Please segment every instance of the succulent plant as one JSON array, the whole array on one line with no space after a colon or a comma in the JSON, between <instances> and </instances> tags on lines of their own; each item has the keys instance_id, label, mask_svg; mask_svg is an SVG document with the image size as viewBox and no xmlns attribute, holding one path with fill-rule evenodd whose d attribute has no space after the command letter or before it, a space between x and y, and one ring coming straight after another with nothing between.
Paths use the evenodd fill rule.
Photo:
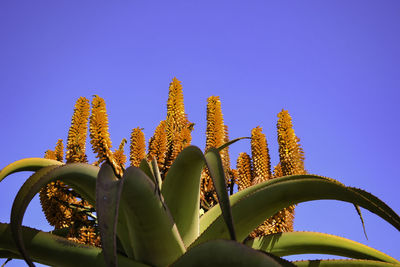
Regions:
<instances>
[{"instance_id":1,"label":"succulent plant","mask_svg":"<svg viewBox=\"0 0 400 267\"><path fill-rule=\"evenodd\" d=\"M193 125L184 113L182 87L175 77L170 86L166 120L160 123L149 143L147 156L144 152L145 146L144 136L140 128L134 128L131 137L130 167L125 169L124 139L117 150L112 152L104 100L97 96L93 98L90 119L90 131L91 143L98 159L95 164L88 164L82 137L86 134L83 124L77 122L88 118L86 99L81 98L76 105L67 145L67 163L62 162L60 140L55 151L48 151L45 158L27 158L12 163L0 170L0 182L14 172L27 171L34 172L19 190L12 207L10 223L0 223L0 258L23 258L30 267L35 262L56 266L212 266L218 265L237 266L333 266L346 264L350 266L400 266L399 261L379 251L354 241L326 234L310 232L293 232L291 227L270 232L273 217L277 228L276 218L293 218L292 205L304 202L322 199L332 199L352 203L358 211L362 207L381 217L400 231L400 217L388 206L376 197L363 190L346 186L333 179L306 173L303 164L304 154L293 131L289 114L285 110L279 114L278 127L278 141L280 145L280 164L271 172L266 140L259 127L253 129L251 138L252 156L243 153L239 156L236 170L229 170L227 148L244 137L228 141L226 128L220 114L218 134L207 128L208 144L204 153L197 147L190 144ZM26 208L37 192L45 197L42 203L45 212L48 203L53 204L61 211L60 216L54 219L55 231L46 232L22 226L22 222ZM283 256L316 253L344 256L352 259L288 262ZM201 202L211 196L213 201L202 215ZM220 110L219 98L209 98L209 104ZM269 230L260 234L251 235L263 223ZM236 179L239 191L233 194L229 193ZM204 191L205 178L213 186ZM55 200L57 194L65 197L63 202ZM71 219L66 223L57 225L67 217ZM212 141L212 136L220 136L217 141Z\"/></svg>"}]
</instances>

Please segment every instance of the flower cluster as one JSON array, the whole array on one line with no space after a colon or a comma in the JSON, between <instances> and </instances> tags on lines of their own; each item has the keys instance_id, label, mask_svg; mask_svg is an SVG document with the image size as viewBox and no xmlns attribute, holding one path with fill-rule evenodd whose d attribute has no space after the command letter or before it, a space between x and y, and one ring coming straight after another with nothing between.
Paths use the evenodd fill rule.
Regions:
<instances>
[{"instance_id":1,"label":"flower cluster","mask_svg":"<svg viewBox=\"0 0 400 267\"><path fill-rule=\"evenodd\" d=\"M290 115L286 110L282 110L278 115L279 119L277 125L279 150L280 162L275 166L273 176L271 173L271 168L269 152L266 138L262 131L261 127L254 128L251 133L251 147L252 157L244 153L239 154L236 171L238 176L237 182L238 186L238 190L242 190L250 186L272 179L288 175L305 174L304 163L304 153L299 143L299 138L295 135ZM253 238L274 233L293 231L294 205L280 211L271 217L266 219L260 226L253 231L249 236Z\"/></svg>"},{"instance_id":2,"label":"flower cluster","mask_svg":"<svg viewBox=\"0 0 400 267\"><path fill-rule=\"evenodd\" d=\"M268 146L266 137L259 126L251 130L251 156L246 153L240 153L237 160L236 169L231 169L228 147L221 150L220 154L228 188L231 194L236 183L239 191L256 184L275 178L287 175L304 174L304 153L294 132L290 115L287 111L283 110L278 115L278 121L277 126L280 161L271 174L271 166ZM156 160L162 179L165 179L167 173L173 162L181 151L191 143L191 134L194 124L189 121L185 112L181 82L174 77L169 87L166 119L160 122L148 143L148 151L146 155L146 140L141 127L133 128L130 139L130 165L138 167L143 159L149 161ZM112 152L112 145L108 125L108 118L104 99L96 95L92 99L90 114L90 103L86 98L80 97L76 103L68 136L66 156L66 163L81 162L87 162L85 150L88 122L90 133L90 142L98 160L92 164L99 165L105 161L110 162L118 178L122 177L127 159L124 153L124 147L127 142L125 138L121 141L119 148ZM41 190L40 197L43 209L49 222L57 228L71 227L69 238L81 243L99 244L98 240L96 224L88 220L88 212L94 209L86 201L60 181L55 181ZM210 148L218 148L229 141L228 127L224 122L219 96L212 96L207 99L206 153ZM255 237L280 232L293 231L293 223L294 205L279 212L267 220L249 235ZM205 211L219 202L208 170L206 167L201 174L200 190L201 206ZM46 150L45 157L63 162L63 146L61 138L57 143L55 150Z\"/></svg>"}]
</instances>

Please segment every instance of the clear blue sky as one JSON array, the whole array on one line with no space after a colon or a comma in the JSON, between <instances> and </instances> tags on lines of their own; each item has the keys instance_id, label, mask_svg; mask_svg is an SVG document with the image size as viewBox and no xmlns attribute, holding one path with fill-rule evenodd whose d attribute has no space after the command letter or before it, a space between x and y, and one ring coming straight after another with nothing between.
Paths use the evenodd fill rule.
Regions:
<instances>
[{"instance_id":1,"label":"clear blue sky","mask_svg":"<svg viewBox=\"0 0 400 267\"><path fill-rule=\"evenodd\" d=\"M400 1L390 1L138 1L25 1L3 0L0 4L0 37L1 141L0 168L15 160L27 157L42 157L45 150L53 148L58 138L66 139L74 104L79 96L91 97L94 93L106 99L109 116L111 137L115 146L137 126L143 127L148 140L159 121L165 118L169 82L175 76L182 81L186 108L190 121L196 123L192 143L205 148L206 98L212 95L220 95L225 122L229 126L231 138L250 135L251 128L261 125L268 138L273 165L278 161L276 138L276 114L283 108L288 109L293 118L296 133L300 138L306 157L305 165L309 172L335 178L347 185L363 188L379 197L399 213L400 203L398 195L400 150L399 134L400 64ZM351 204L334 201L320 201L301 204L296 208L295 229L331 233L359 241L400 259L398 244L400 233L374 214L363 211L369 240L365 239L358 217ZM0 222L8 222L13 198L29 173L11 176L0 184ZM49 231L36 198L27 212L24 224ZM233 167L239 152L250 150L248 140L230 148ZM13 261L8 266L20 266L21 262Z\"/></svg>"}]
</instances>

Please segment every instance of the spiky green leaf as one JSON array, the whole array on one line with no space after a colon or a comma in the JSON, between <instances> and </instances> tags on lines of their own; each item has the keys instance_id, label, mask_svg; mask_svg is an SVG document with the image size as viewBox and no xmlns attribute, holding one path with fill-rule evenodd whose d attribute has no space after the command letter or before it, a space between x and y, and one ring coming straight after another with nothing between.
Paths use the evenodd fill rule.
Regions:
<instances>
[{"instance_id":1,"label":"spiky green leaf","mask_svg":"<svg viewBox=\"0 0 400 267\"><path fill-rule=\"evenodd\" d=\"M274 184L292 180L294 176L284 176L286 177L282 177L275 179L271 179L266 182L251 186L234 194L230 196L230 205L232 206L242 199L253 193L259 189L265 186L269 186ZM217 217L221 215L221 210L219 206L219 204L217 204L209 210L201 217L200 222L200 233L202 233ZM323 179L325 178L320 178Z\"/></svg>"},{"instance_id":2,"label":"spiky green leaf","mask_svg":"<svg viewBox=\"0 0 400 267\"><path fill-rule=\"evenodd\" d=\"M313 200L326 199L334 199L349 202L360 206L376 214L384 219L398 229L400 229L400 217L389 208L381 205L373 199L366 197L343 185L335 180L313 175L297 175L273 179L248 188L238 193L244 192L232 202L232 212L235 223L238 240L243 240L255 228L267 218L284 208L294 204ZM220 214L214 221L211 215L203 223L203 227L207 228L195 242L196 244L215 238L228 238L229 235L225 228L222 216ZM215 210L213 215L218 214ZM211 220L211 224L207 225Z\"/></svg>"},{"instance_id":3,"label":"spiky green leaf","mask_svg":"<svg viewBox=\"0 0 400 267\"><path fill-rule=\"evenodd\" d=\"M245 244L255 249L262 250L278 256L284 256L302 254L325 254L341 256L357 259L364 259L382 261L399 264L400 262L382 252L357 242L344 238L332 235L322 233L310 232L287 232L268 235L247 241Z\"/></svg>"},{"instance_id":4,"label":"spiky green leaf","mask_svg":"<svg viewBox=\"0 0 400 267\"><path fill-rule=\"evenodd\" d=\"M370 201L376 208L377 209L382 211L383 212L387 213L389 217L400 223L400 220L398 214L395 213L388 205L378 198L370 193L358 188L350 187L349 188L362 196L366 199L370 200Z\"/></svg>"}]
</instances>

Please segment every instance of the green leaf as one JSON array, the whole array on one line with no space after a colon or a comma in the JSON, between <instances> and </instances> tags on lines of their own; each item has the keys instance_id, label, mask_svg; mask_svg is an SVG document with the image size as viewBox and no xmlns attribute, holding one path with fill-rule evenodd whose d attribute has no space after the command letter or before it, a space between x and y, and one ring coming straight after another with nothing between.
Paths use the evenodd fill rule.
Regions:
<instances>
[{"instance_id":1,"label":"green leaf","mask_svg":"<svg viewBox=\"0 0 400 267\"><path fill-rule=\"evenodd\" d=\"M55 160L40 158L26 158L14 162L8 165L1 170L0 171L0 182L6 177L11 174L16 172L27 171L35 171L41 168L53 165L62 165L63 163Z\"/></svg>"},{"instance_id":2,"label":"green leaf","mask_svg":"<svg viewBox=\"0 0 400 267\"><path fill-rule=\"evenodd\" d=\"M147 161L146 159L142 159L140 164L139 167L154 183L156 182L151 167Z\"/></svg>"},{"instance_id":3,"label":"green leaf","mask_svg":"<svg viewBox=\"0 0 400 267\"><path fill-rule=\"evenodd\" d=\"M368 238L366 230L364 221L360 207L358 205L354 205L355 208L357 213L358 214L362 224L364 234L367 240L368 240Z\"/></svg>"},{"instance_id":4,"label":"green leaf","mask_svg":"<svg viewBox=\"0 0 400 267\"><path fill-rule=\"evenodd\" d=\"M98 222L100 233L102 247L104 252L104 256L107 266L117 266L117 241L116 237L118 217L118 211L122 185L122 181L116 177L112 168L108 163L104 163L101 167L97 177L96 190L96 210L98 217Z\"/></svg>"},{"instance_id":5,"label":"green leaf","mask_svg":"<svg viewBox=\"0 0 400 267\"><path fill-rule=\"evenodd\" d=\"M174 161L166 176L162 186L161 192L165 202L176 224L185 246L191 244L197 237L199 233L199 223L200 179L202 170L205 164L204 160L204 156L202 152L198 147L192 146L188 146L182 151Z\"/></svg>"},{"instance_id":6,"label":"green leaf","mask_svg":"<svg viewBox=\"0 0 400 267\"><path fill-rule=\"evenodd\" d=\"M235 223L238 240L244 240L250 232L265 220L280 210L291 205L312 200L327 199L334 199L349 202L362 207L376 214L394 226L395 228L400 229L400 218L388 207L381 205L374 199L368 198L332 179L322 177L313 175L297 175L273 179L248 188L240 192L240 197L235 197L231 204L233 219ZM214 221L212 217L219 213L215 212L203 222L203 227L206 229L195 242L197 244L211 239L220 238L228 238L229 234L225 229L222 216L220 214Z\"/></svg>"},{"instance_id":7,"label":"green leaf","mask_svg":"<svg viewBox=\"0 0 400 267\"><path fill-rule=\"evenodd\" d=\"M22 186L17 194L12 207L10 220L12 233L17 246L19 249L21 254L30 266L33 266L25 250L22 240L21 226L24 214L28 205L34 196L39 192L42 187L55 180L60 180L71 186L89 202L94 205L95 193L95 186L97 174L99 168L88 164L78 163L74 163L60 166L54 165L42 168L32 175Z\"/></svg>"},{"instance_id":8,"label":"green leaf","mask_svg":"<svg viewBox=\"0 0 400 267\"><path fill-rule=\"evenodd\" d=\"M66 239L61 237L26 227L21 227L21 236L33 260L36 262L52 266L106 266L103 255L102 250L93 246L83 245ZM0 250L5 250L10 252L9 256L17 255L17 258L21 258L18 251L11 234L11 226L8 224L0 223ZM123 256L118 254L119 267L132 266L142 267L149 266L142 263L136 262Z\"/></svg>"},{"instance_id":9,"label":"green leaf","mask_svg":"<svg viewBox=\"0 0 400 267\"><path fill-rule=\"evenodd\" d=\"M212 240L199 245L189 250L181 257L177 261L170 266L173 267L184 267L189 266L193 267L214 266L235 266L239 267L241 266L245 267L250 266L255 267L260 266L285 266L281 264L272 257L262 252L250 248L237 242L229 240ZM293 265L287 262L286 266L293 266Z\"/></svg>"},{"instance_id":10,"label":"green leaf","mask_svg":"<svg viewBox=\"0 0 400 267\"><path fill-rule=\"evenodd\" d=\"M235 143L240 140L245 139L251 139L251 137L239 137L241 138L237 138L229 141L217 148L218 151L220 151L234 143Z\"/></svg>"},{"instance_id":11,"label":"green leaf","mask_svg":"<svg viewBox=\"0 0 400 267\"><path fill-rule=\"evenodd\" d=\"M322 233L310 232L288 232L284 233L278 233L256 238L256 239L247 241L245 244L255 249L262 250L281 257L284 256L302 254L325 254L341 256L357 259L364 259L382 261L399 264L400 262L382 252L357 242L344 238L332 235Z\"/></svg>"},{"instance_id":12,"label":"green leaf","mask_svg":"<svg viewBox=\"0 0 400 267\"><path fill-rule=\"evenodd\" d=\"M345 260L316 260L304 261L300 261L292 262L296 265L294 266L303 267L311 267L315 266L322 267L331 267L346 266L353 267L351 266L358 267L391 267L400 266L400 265L396 264L389 263L377 261L367 260L349 260L343 259Z\"/></svg>"},{"instance_id":13,"label":"green leaf","mask_svg":"<svg viewBox=\"0 0 400 267\"><path fill-rule=\"evenodd\" d=\"M155 184L157 185L159 191L161 191L162 183L162 181L160 173L157 162L158 161L154 158L151 163L152 171L153 171Z\"/></svg>"},{"instance_id":14,"label":"green leaf","mask_svg":"<svg viewBox=\"0 0 400 267\"><path fill-rule=\"evenodd\" d=\"M155 185L145 173L141 169L131 166L125 172L122 179L123 186L120 204L120 211L125 214L125 221L128 231L136 260L155 266L165 266L171 263L185 252L185 247L174 222L167 207L163 203L162 198Z\"/></svg>"},{"instance_id":15,"label":"green leaf","mask_svg":"<svg viewBox=\"0 0 400 267\"><path fill-rule=\"evenodd\" d=\"M23 258L30 267L34 266L34 265L27 252L23 241L22 232L22 222L24 214L28 205L36 193L47 183L43 185L35 186L39 180L52 170L58 167L53 165L46 167L40 169L31 176L24 184L20 189L13 203L11 214L10 222L12 235L19 251Z\"/></svg>"},{"instance_id":16,"label":"green leaf","mask_svg":"<svg viewBox=\"0 0 400 267\"><path fill-rule=\"evenodd\" d=\"M230 205L232 206L242 199L253 193L262 187L272 185L276 183L281 183L287 181L293 180L293 176L284 176L286 177L282 177L274 179L269 180L263 183L258 184L253 186L251 186L234 194L230 196ZM217 217L221 215L221 210L219 206L219 204L217 204L205 213L200 219L200 233L202 233ZM322 177L321 177L321 179L326 179Z\"/></svg>"},{"instance_id":17,"label":"green leaf","mask_svg":"<svg viewBox=\"0 0 400 267\"><path fill-rule=\"evenodd\" d=\"M359 194L365 198L370 200L372 204L376 207L376 209L383 211L381 212L386 212L390 218L391 218L398 223L400 223L400 219L399 217L388 205L378 198L370 193L358 188L350 187L348 188Z\"/></svg>"},{"instance_id":18,"label":"green leaf","mask_svg":"<svg viewBox=\"0 0 400 267\"><path fill-rule=\"evenodd\" d=\"M130 230L127 224L129 222L128 221L125 214L122 210L120 206L119 209L118 213L117 232L117 237L118 237L120 241L120 245L122 246L124 252L129 258L134 259L135 259L133 245L130 238L131 234L130 235Z\"/></svg>"},{"instance_id":19,"label":"green leaf","mask_svg":"<svg viewBox=\"0 0 400 267\"><path fill-rule=\"evenodd\" d=\"M225 174L222 163L220 155L218 149L214 148L210 148L207 152L205 156L206 161L213 183L218 199L222 214L230 235L231 240L236 240L236 236L233 221L230 205L228 192L227 191L227 187L225 178Z\"/></svg>"}]
</instances>

